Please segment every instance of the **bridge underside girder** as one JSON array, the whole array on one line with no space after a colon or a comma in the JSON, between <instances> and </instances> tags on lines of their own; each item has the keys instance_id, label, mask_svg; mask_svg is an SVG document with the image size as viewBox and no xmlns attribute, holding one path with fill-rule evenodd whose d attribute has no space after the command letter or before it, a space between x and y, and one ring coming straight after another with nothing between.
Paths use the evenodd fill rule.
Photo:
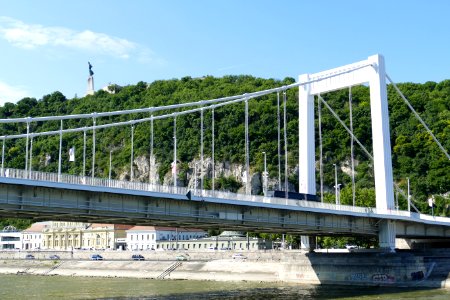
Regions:
<instances>
[{"instance_id":1,"label":"bridge underside girder","mask_svg":"<svg viewBox=\"0 0 450 300\"><path fill-rule=\"evenodd\" d=\"M349 215L289 209L256 206L251 203L242 201L231 201L225 203L209 198L198 198L191 200L184 196L169 194L155 196L143 195L136 195L99 191L68 189L57 187L33 186L18 184L0 183L0 217L11 217L26 218L38 221L55 220L92 223L106 223L194 228L233 230L255 232L280 233L287 233L303 235L344 236L371 235L378 235L381 222L387 221L373 217L358 217ZM396 220L396 233L397 237L444 238L450 238L450 230L448 226L431 225Z\"/></svg>"},{"instance_id":2,"label":"bridge underside girder","mask_svg":"<svg viewBox=\"0 0 450 300\"><path fill-rule=\"evenodd\" d=\"M60 220L93 223L110 223L157 226L190 227L205 229L223 229L256 232L264 232L318 235L377 235L376 219L368 218L357 218L349 216L324 214L302 211L293 211L260 207L217 203L205 201L184 200L168 198L139 196L77 190L61 189L46 187L32 187L25 185L0 184L0 216L32 219L36 221L51 220Z\"/></svg>"}]
</instances>

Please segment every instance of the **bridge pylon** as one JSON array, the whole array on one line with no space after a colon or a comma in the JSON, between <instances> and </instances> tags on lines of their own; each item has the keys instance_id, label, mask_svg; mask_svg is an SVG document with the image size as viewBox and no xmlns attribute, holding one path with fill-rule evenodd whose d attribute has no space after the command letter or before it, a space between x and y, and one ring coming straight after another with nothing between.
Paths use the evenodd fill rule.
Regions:
<instances>
[{"instance_id":1,"label":"bridge pylon","mask_svg":"<svg viewBox=\"0 0 450 300\"><path fill-rule=\"evenodd\" d=\"M378 54L370 57L366 60L329 70L313 74L304 74L299 76L299 82L308 82L299 86L299 193L316 194L315 163L314 108L314 96L320 94L360 84L369 83L372 126L374 166L376 199L376 209L382 211L388 211L394 209L394 200L392 166L387 95L384 57ZM395 251L395 222L389 221L379 225L379 246L390 251Z\"/></svg>"}]
</instances>

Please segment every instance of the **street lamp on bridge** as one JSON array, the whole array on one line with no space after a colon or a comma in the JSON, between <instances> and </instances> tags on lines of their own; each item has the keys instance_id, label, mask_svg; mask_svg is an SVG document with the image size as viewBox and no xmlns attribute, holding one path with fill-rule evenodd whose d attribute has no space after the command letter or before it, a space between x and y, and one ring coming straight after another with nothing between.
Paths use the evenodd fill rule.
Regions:
<instances>
[{"instance_id":1,"label":"street lamp on bridge","mask_svg":"<svg viewBox=\"0 0 450 300\"><path fill-rule=\"evenodd\" d=\"M339 195L338 194L338 187L337 170L337 164L333 164L333 165L335 168L335 187L334 185L335 189L335 200L337 206L338 203L338 199Z\"/></svg>"},{"instance_id":2,"label":"street lamp on bridge","mask_svg":"<svg viewBox=\"0 0 450 300\"><path fill-rule=\"evenodd\" d=\"M266 156L266 152L262 152L262 153L264 156L264 164L263 181L263 192L264 196L267 196L267 187L268 175L267 171Z\"/></svg>"}]
</instances>

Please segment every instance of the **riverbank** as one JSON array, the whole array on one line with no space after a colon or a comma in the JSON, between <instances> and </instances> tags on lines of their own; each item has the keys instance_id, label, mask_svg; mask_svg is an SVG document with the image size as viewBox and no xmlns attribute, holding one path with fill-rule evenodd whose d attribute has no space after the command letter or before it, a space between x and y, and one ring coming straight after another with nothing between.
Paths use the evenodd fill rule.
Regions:
<instances>
[{"instance_id":1,"label":"riverbank","mask_svg":"<svg viewBox=\"0 0 450 300\"><path fill-rule=\"evenodd\" d=\"M429 287L450 289L450 250L440 250L426 253L410 252L386 253L362 252L334 253L310 253L298 251L267 251L241 252L245 257L233 258L233 252L212 251L208 252L153 252L106 251L99 253L106 259L102 261L92 261L88 258L95 252L86 251L66 252L0 252L0 274L81 276L116 277L189 280L240 281L275 282L285 282L303 284L332 284L343 285ZM141 254L147 259L144 261L131 261L131 254ZM62 260L52 260L48 258L53 254L59 255ZM187 260L182 262L175 259L179 255L184 255ZM27 253L35 256L34 260L23 259Z\"/></svg>"}]
</instances>

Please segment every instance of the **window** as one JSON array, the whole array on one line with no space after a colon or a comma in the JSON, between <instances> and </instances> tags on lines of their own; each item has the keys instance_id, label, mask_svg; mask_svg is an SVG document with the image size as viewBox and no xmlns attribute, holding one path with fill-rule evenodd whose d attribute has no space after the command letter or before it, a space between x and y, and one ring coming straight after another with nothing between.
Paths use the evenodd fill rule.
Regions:
<instances>
[{"instance_id":1,"label":"window","mask_svg":"<svg viewBox=\"0 0 450 300\"><path fill-rule=\"evenodd\" d=\"M147 240L149 240L149 236L151 235L147 234Z\"/></svg>"}]
</instances>

